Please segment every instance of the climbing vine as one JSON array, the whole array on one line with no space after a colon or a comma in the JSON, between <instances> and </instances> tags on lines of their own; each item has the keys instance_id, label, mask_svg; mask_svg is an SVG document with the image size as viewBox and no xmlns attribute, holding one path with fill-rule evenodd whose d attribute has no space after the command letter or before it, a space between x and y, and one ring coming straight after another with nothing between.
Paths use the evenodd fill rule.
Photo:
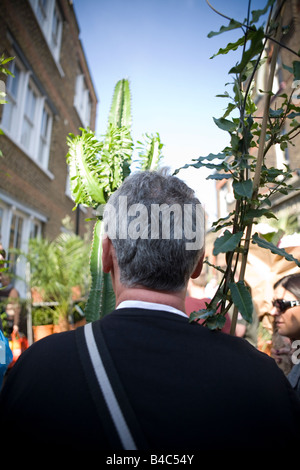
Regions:
<instances>
[{"instance_id":1,"label":"climbing vine","mask_svg":"<svg viewBox=\"0 0 300 470\"><path fill-rule=\"evenodd\" d=\"M191 321L203 320L210 329L221 328L225 325L225 315L234 304L231 332L234 334L238 311L246 321L251 322L253 308L251 296L244 279L250 242L293 261L300 267L300 262L284 251L261 237L252 230L260 217L276 218L272 210L270 197L277 193L285 194L294 189L290 182L292 170L286 165L284 170L267 165L267 152L277 143L283 151L289 145L293 145L293 140L300 132L300 113L299 100L295 99L295 89L300 79L300 69L299 52L288 49L295 56L291 64L284 64L285 69L293 75L294 86L289 94L283 92L279 95L280 105L276 109L271 108L272 88L277 58L280 48L286 46L280 42L286 28L283 22L284 10L288 2L282 1L275 4L275 0L269 0L264 8L251 12L251 1L249 0L247 16L243 22L238 21L218 12L207 2L215 12L226 18L229 22L218 31L209 33L210 38L234 29L242 31L242 36L233 43L229 43L215 54L213 58L234 51L241 50L240 61L228 70L232 80L227 86L231 85L231 91L227 91L217 96L228 101L225 113L219 118L213 118L216 126L229 134L230 142L220 153L197 158L176 171L190 167L198 168L205 167L213 171L208 178L216 180L231 179L235 203L234 211L213 223L213 230L221 233L214 243L213 255L224 253L226 257L226 269L215 266L223 275L216 293L205 309L195 312L191 316ZM263 116L258 116L253 92L255 79L258 71L265 61L264 53L268 43L272 46L266 89L260 90L264 100ZM259 24L263 15L267 15L266 24Z\"/></svg>"}]
</instances>

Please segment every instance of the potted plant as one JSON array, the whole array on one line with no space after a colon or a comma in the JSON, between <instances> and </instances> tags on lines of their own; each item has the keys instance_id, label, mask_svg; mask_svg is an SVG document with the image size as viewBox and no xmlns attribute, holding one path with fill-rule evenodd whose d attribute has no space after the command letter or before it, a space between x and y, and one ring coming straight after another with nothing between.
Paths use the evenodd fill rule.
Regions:
<instances>
[{"instance_id":1,"label":"potted plant","mask_svg":"<svg viewBox=\"0 0 300 470\"><path fill-rule=\"evenodd\" d=\"M41 307L33 309L32 314L32 320L34 337L34 341L38 341L40 339L53 333L53 310L48 307Z\"/></svg>"},{"instance_id":2,"label":"potted plant","mask_svg":"<svg viewBox=\"0 0 300 470\"><path fill-rule=\"evenodd\" d=\"M40 297L32 298L33 306L40 307L51 304L52 324L52 332L64 331L69 329L68 317L71 311L74 297L74 291L81 292L83 297L89 286L89 265L88 261L89 253L89 247L84 240L74 234L62 233L55 239L51 241L44 239L33 239L29 241L29 246L28 253L25 255L30 264L30 269L31 277L30 282L31 292L38 293ZM37 300L36 304L33 300Z\"/></svg>"}]
</instances>

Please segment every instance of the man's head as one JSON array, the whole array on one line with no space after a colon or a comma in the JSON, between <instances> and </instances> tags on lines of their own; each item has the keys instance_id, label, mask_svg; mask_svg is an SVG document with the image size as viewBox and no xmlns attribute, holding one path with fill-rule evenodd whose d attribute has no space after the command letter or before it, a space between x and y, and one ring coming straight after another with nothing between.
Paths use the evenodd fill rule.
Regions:
<instances>
[{"instance_id":1,"label":"man's head","mask_svg":"<svg viewBox=\"0 0 300 470\"><path fill-rule=\"evenodd\" d=\"M178 178L159 172L145 171L131 174L110 198L104 213L104 222L105 230L113 245L120 273L120 280L126 287L133 287L140 286L155 290L176 292L184 288L203 254L204 248L204 212L199 200L194 196L194 191Z\"/></svg>"}]
</instances>

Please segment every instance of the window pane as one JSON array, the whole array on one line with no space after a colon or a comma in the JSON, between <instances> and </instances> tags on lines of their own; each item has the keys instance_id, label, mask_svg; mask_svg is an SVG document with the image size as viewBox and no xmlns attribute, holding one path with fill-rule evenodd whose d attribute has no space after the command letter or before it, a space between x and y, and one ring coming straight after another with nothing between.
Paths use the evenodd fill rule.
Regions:
<instances>
[{"instance_id":1,"label":"window pane","mask_svg":"<svg viewBox=\"0 0 300 470\"><path fill-rule=\"evenodd\" d=\"M21 248L21 236L23 224L23 218L15 214L13 214L11 224L10 234L9 247L11 249L17 249Z\"/></svg>"},{"instance_id":2,"label":"window pane","mask_svg":"<svg viewBox=\"0 0 300 470\"><path fill-rule=\"evenodd\" d=\"M25 118L24 119L22 129L21 142L28 150L30 147L31 138L32 132L32 126L30 122Z\"/></svg>"},{"instance_id":3,"label":"window pane","mask_svg":"<svg viewBox=\"0 0 300 470\"><path fill-rule=\"evenodd\" d=\"M37 238L39 236L40 230L40 225L39 223L35 221L31 221L30 230L30 237L28 238Z\"/></svg>"},{"instance_id":4,"label":"window pane","mask_svg":"<svg viewBox=\"0 0 300 470\"><path fill-rule=\"evenodd\" d=\"M56 45L57 41L58 32L59 24L59 19L56 8L54 11L52 25L52 35L53 41Z\"/></svg>"},{"instance_id":5,"label":"window pane","mask_svg":"<svg viewBox=\"0 0 300 470\"><path fill-rule=\"evenodd\" d=\"M31 121L32 123L34 120L35 111L36 105L36 96L29 84L27 91L26 100L25 114Z\"/></svg>"},{"instance_id":6,"label":"window pane","mask_svg":"<svg viewBox=\"0 0 300 470\"><path fill-rule=\"evenodd\" d=\"M86 126L90 124L91 108L91 102L90 97L88 92L87 98L86 109L85 124Z\"/></svg>"},{"instance_id":7,"label":"window pane","mask_svg":"<svg viewBox=\"0 0 300 470\"><path fill-rule=\"evenodd\" d=\"M6 98L7 102L3 109L2 124L7 130L14 131L13 122L14 111L17 105L18 94L20 79L20 68L13 62L10 68L11 72L15 75L15 77L9 76L8 77L6 85L6 91L7 95Z\"/></svg>"},{"instance_id":8,"label":"window pane","mask_svg":"<svg viewBox=\"0 0 300 470\"><path fill-rule=\"evenodd\" d=\"M47 159L49 151L50 143L50 127L51 117L49 113L45 107L44 107L42 115L42 117L40 135L39 143L38 156L37 155L38 161L43 165L41 166L46 166L48 161Z\"/></svg>"},{"instance_id":9,"label":"window pane","mask_svg":"<svg viewBox=\"0 0 300 470\"><path fill-rule=\"evenodd\" d=\"M12 103L8 102L9 103L6 103L3 109L2 124L6 129L11 130L12 126L12 118L14 105Z\"/></svg>"},{"instance_id":10,"label":"window pane","mask_svg":"<svg viewBox=\"0 0 300 470\"><path fill-rule=\"evenodd\" d=\"M21 138L21 142L26 148L26 149L30 150L32 136L33 132L34 124L34 120L36 107L37 97L30 84L29 84L27 89L26 98L26 102L22 127Z\"/></svg>"},{"instance_id":11,"label":"window pane","mask_svg":"<svg viewBox=\"0 0 300 470\"><path fill-rule=\"evenodd\" d=\"M42 115L41 130L41 136L45 137L46 139L47 135L48 128L49 122L49 115L45 108L44 107Z\"/></svg>"},{"instance_id":12,"label":"window pane","mask_svg":"<svg viewBox=\"0 0 300 470\"><path fill-rule=\"evenodd\" d=\"M11 224L9 242L9 250L16 249L20 249L21 247L22 234L23 224L23 218L15 214L14 213L12 217ZM8 257L9 261L9 270L13 272L15 272L17 257L18 259L18 255L14 253L9 253Z\"/></svg>"},{"instance_id":13,"label":"window pane","mask_svg":"<svg viewBox=\"0 0 300 470\"><path fill-rule=\"evenodd\" d=\"M42 26L43 26L46 20L47 16L47 6L48 0L38 0L37 9L36 14L37 12L37 16Z\"/></svg>"},{"instance_id":14,"label":"window pane","mask_svg":"<svg viewBox=\"0 0 300 470\"><path fill-rule=\"evenodd\" d=\"M7 85L7 90L11 96L12 95L15 99L16 100L17 98L19 85L20 79L20 69L17 64L15 64L12 66L12 70L11 70L14 75L14 77L10 76L8 76Z\"/></svg>"},{"instance_id":15,"label":"window pane","mask_svg":"<svg viewBox=\"0 0 300 470\"><path fill-rule=\"evenodd\" d=\"M46 145L44 141L41 136L40 140L38 156L38 161L43 165L45 153L46 153Z\"/></svg>"}]
</instances>

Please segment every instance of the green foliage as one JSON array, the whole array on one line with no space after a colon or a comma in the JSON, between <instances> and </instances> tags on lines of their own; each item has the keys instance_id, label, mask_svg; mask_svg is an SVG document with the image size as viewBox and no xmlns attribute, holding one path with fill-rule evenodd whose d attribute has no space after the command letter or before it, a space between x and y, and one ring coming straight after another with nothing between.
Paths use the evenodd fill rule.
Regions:
<instances>
[{"instance_id":1,"label":"green foliage","mask_svg":"<svg viewBox=\"0 0 300 470\"><path fill-rule=\"evenodd\" d=\"M130 128L132 124L131 109L131 100L129 84L128 80L123 79L118 81L115 88L108 120L108 123L117 128L125 127Z\"/></svg>"},{"instance_id":2,"label":"green foliage","mask_svg":"<svg viewBox=\"0 0 300 470\"><path fill-rule=\"evenodd\" d=\"M90 256L90 268L92 280L91 286L87 303L85 309L85 314L87 321L96 321L101 316L105 316L108 312L113 310L115 302L114 292L111 287L111 280L110 275L102 272L102 235L101 231L102 227L102 220L97 220L94 227L93 239Z\"/></svg>"},{"instance_id":3,"label":"green foliage","mask_svg":"<svg viewBox=\"0 0 300 470\"><path fill-rule=\"evenodd\" d=\"M252 242L262 248L268 249L273 253L283 257L289 261L293 262L294 263L299 267L300 267L300 262L285 250L274 245L273 243L269 242L263 238L259 237L258 233L254 234L252 238Z\"/></svg>"},{"instance_id":4,"label":"green foliage","mask_svg":"<svg viewBox=\"0 0 300 470\"><path fill-rule=\"evenodd\" d=\"M0 58L0 73L2 73L6 75L12 75L10 76L14 77L13 73L6 67L3 66L5 65L11 61L14 60L15 57L11 57L5 58L4 54L2 54L2 56Z\"/></svg>"},{"instance_id":5,"label":"green foliage","mask_svg":"<svg viewBox=\"0 0 300 470\"><path fill-rule=\"evenodd\" d=\"M294 258L268 241L255 235L251 239L252 227L262 216L269 219L276 219L271 209L270 197L277 193L286 194L295 189L288 183L293 174L287 165L284 170L267 166L265 157L272 146L278 143L282 150L293 144L293 138L299 134L300 128L299 118L300 114L299 100L294 100L286 94L280 95L280 104L273 110L270 105L270 100L273 95L271 90L280 40L282 32L280 13L276 20L272 18L274 0L269 0L262 9L250 12L248 7L248 17L242 22L228 18L228 25L222 26L219 31L209 33L208 38L233 30L241 30L243 34L235 42L231 42L214 54L212 58L241 50L240 60L229 70L231 90L216 96L229 101L222 117L213 118L217 127L229 134L230 142L220 153L196 158L175 172L191 166L195 168L205 167L213 171L208 178L219 180L226 179L231 181L235 200L235 209L226 217L214 222L213 227L214 231L221 231L221 235L215 240L213 254L225 253L227 265L215 296L207 306L207 310L202 310L191 315L191 320L204 320L208 327L215 328L222 324L220 317L225 316L233 302L235 307L231 331L234 331L238 310L248 322L251 322L253 305L250 294L243 281L247 260L247 256L251 240L262 248L269 250L299 264ZM270 72L267 90L261 90L265 97L265 108L261 117L255 120L257 109L252 96L253 80L258 69L266 61L262 58L267 39L273 41L274 47L270 64ZM295 81L300 79L300 60L294 60L291 66L284 66L293 74ZM264 28L259 22L264 14L269 14L267 23ZM235 274L240 260L239 282L235 282ZM290 50L295 55L300 55Z\"/></svg>"},{"instance_id":6,"label":"green foliage","mask_svg":"<svg viewBox=\"0 0 300 470\"><path fill-rule=\"evenodd\" d=\"M53 309L45 307L43 308L33 308L32 313L32 322L33 326L47 325L55 323L54 322L54 317L55 313Z\"/></svg>"},{"instance_id":7,"label":"green foliage","mask_svg":"<svg viewBox=\"0 0 300 470\"><path fill-rule=\"evenodd\" d=\"M247 322L252 323L252 316L253 308L252 299L249 291L245 285L243 281L236 282L229 283L229 288L231 292L233 302L237 307L242 316Z\"/></svg>"},{"instance_id":8,"label":"green foliage","mask_svg":"<svg viewBox=\"0 0 300 470\"><path fill-rule=\"evenodd\" d=\"M79 285L84 293L89 283L89 272L86 261L89 248L87 244L78 236L66 233L61 233L57 238L52 241L45 239L31 239L29 242L28 253L23 253L30 265L30 270L31 278L30 282L31 286L37 288L43 293L44 299L46 302L55 301L61 303L65 301L70 302L72 293L72 287Z\"/></svg>"},{"instance_id":9,"label":"green foliage","mask_svg":"<svg viewBox=\"0 0 300 470\"><path fill-rule=\"evenodd\" d=\"M226 230L225 231L224 233L220 238L216 239L214 246L213 253L216 257L219 253L225 253L229 251L233 251L238 246L243 235L243 232L240 232L232 234L230 231Z\"/></svg>"},{"instance_id":10,"label":"green foliage","mask_svg":"<svg viewBox=\"0 0 300 470\"><path fill-rule=\"evenodd\" d=\"M158 167L162 158L162 151L163 145L161 141L160 137L158 133L155 135L146 133L144 136L144 142L138 141L137 144L141 145L137 149L142 151L139 152L140 170L144 171L147 170L152 170Z\"/></svg>"},{"instance_id":11,"label":"green foliage","mask_svg":"<svg viewBox=\"0 0 300 470\"><path fill-rule=\"evenodd\" d=\"M124 178L128 173L128 167L131 162L132 146L132 142L129 131L126 127L115 128L111 123L108 128L106 136L102 142L98 141L92 131L83 129L81 135L77 136L70 134L67 140L69 147L69 151L67 155L67 161L69 165L71 191L75 200L76 204L83 204L95 208L101 204L105 204L108 198L114 190L118 188Z\"/></svg>"}]
</instances>

